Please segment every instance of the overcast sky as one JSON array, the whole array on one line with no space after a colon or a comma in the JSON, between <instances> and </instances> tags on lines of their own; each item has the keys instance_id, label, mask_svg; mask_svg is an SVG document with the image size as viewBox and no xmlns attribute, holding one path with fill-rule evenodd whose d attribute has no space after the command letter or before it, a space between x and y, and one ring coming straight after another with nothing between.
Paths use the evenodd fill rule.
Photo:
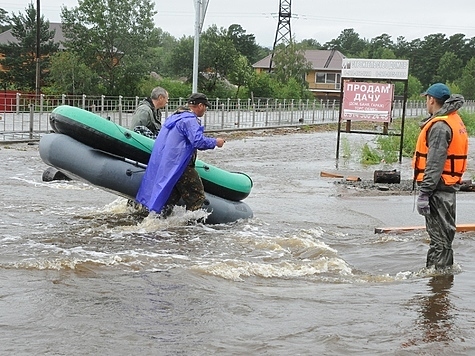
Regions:
<instances>
[{"instance_id":1,"label":"overcast sky","mask_svg":"<svg viewBox=\"0 0 475 356\"><path fill-rule=\"evenodd\" d=\"M322 44L335 38L345 29L352 28L362 37L369 40L384 33L389 34L394 42L401 35L409 41L418 38L422 39L429 34L443 33L448 36L458 33L465 34L467 38L475 37L475 0L461 0L452 2L437 0L428 1L412 0L387 1L383 0L366 0L362 1L344 0L323 1L319 0L292 0L291 32L297 41L310 38L314 39ZM226 28L235 23L240 24L247 34L254 34L258 45L272 47L278 24L279 0L210 0L203 28L205 29L213 24ZM157 13L154 18L156 25L177 38L194 34L195 0L155 0ZM63 5L69 8L79 5L77 0L41 0L41 13L51 22L61 22L60 10ZM3 0L0 7L10 13L24 12L30 2L36 6L36 0Z\"/></svg>"}]
</instances>

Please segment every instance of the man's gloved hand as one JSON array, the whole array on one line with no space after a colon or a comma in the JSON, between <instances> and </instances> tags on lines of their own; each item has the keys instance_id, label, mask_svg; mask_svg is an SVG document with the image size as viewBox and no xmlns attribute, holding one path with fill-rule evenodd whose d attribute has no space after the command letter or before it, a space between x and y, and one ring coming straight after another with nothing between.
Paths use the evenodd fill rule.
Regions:
<instances>
[{"instance_id":1,"label":"man's gloved hand","mask_svg":"<svg viewBox=\"0 0 475 356\"><path fill-rule=\"evenodd\" d=\"M426 216L430 215L430 209L429 200L430 194L420 191L417 200L417 209L418 213L424 216Z\"/></svg>"}]
</instances>

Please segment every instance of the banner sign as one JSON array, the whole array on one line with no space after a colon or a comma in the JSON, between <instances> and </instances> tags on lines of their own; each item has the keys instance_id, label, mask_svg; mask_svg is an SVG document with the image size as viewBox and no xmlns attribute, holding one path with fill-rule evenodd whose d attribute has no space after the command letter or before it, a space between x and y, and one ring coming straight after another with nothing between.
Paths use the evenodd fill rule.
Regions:
<instances>
[{"instance_id":1,"label":"banner sign","mask_svg":"<svg viewBox=\"0 0 475 356\"><path fill-rule=\"evenodd\" d=\"M341 74L342 78L355 78L378 79L389 79L408 80L409 60L375 59L364 59L344 58L342 64L342 72Z\"/></svg>"},{"instance_id":2,"label":"banner sign","mask_svg":"<svg viewBox=\"0 0 475 356\"><path fill-rule=\"evenodd\" d=\"M344 83L343 101L342 116L341 120L365 121L390 122L391 118L392 105L394 89L394 84L355 82L344 82Z\"/></svg>"}]
</instances>

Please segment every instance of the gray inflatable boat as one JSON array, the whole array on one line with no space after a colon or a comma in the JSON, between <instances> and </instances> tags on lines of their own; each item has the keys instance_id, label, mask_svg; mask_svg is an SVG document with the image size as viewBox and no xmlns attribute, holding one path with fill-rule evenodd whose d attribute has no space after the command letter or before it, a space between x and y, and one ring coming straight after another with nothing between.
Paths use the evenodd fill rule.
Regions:
<instances>
[{"instance_id":1,"label":"gray inflatable boat","mask_svg":"<svg viewBox=\"0 0 475 356\"><path fill-rule=\"evenodd\" d=\"M43 136L40 141L39 150L41 159L48 165L56 168L70 178L82 181L93 185L128 199L134 200L141 183L146 167L143 163L138 162L90 147L66 135L57 133L52 133ZM241 201L231 201L206 192L206 201L202 208L211 214L206 219L205 223L210 224L230 223L242 219L252 218L253 214L248 205Z\"/></svg>"}]
</instances>

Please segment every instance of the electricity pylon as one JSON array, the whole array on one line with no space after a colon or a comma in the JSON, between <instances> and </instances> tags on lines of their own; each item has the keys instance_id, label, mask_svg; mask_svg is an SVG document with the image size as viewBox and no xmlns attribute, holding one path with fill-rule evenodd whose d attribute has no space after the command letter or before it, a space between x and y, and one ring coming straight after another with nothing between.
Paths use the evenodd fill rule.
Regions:
<instances>
[{"instance_id":1,"label":"electricity pylon","mask_svg":"<svg viewBox=\"0 0 475 356\"><path fill-rule=\"evenodd\" d=\"M277 45L281 43L288 45L291 41L292 38L291 33L291 27L290 20L292 16L291 11L291 0L279 0L279 18L272 51L269 66L269 72L273 71L272 70L272 64L275 51Z\"/></svg>"}]
</instances>

